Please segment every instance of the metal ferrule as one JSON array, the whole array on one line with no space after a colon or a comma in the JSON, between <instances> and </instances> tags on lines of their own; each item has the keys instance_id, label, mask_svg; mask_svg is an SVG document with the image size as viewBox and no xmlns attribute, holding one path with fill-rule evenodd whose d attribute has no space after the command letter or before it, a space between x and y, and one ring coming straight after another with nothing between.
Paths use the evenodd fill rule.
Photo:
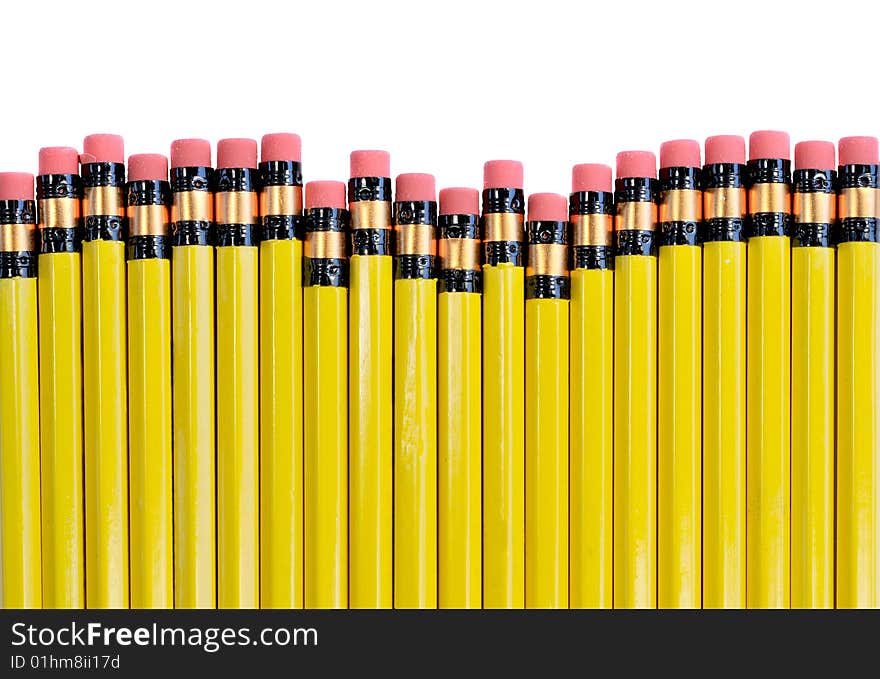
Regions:
<instances>
[{"instance_id":1,"label":"metal ferrule","mask_svg":"<svg viewBox=\"0 0 880 679\"><path fill-rule=\"evenodd\" d=\"M36 205L34 200L0 200L0 278L36 277L37 251L36 224Z\"/></svg>"},{"instance_id":2,"label":"metal ferrule","mask_svg":"<svg viewBox=\"0 0 880 679\"><path fill-rule=\"evenodd\" d=\"M126 211L129 229L127 253L128 260L165 258L170 256L169 250L171 189L168 181L135 181L128 184Z\"/></svg>"},{"instance_id":3,"label":"metal ferrule","mask_svg":"<svg viewBox=\"0 0 880 679\"><path fill-rule=\"evenodd\" d=\"M124 164L97 162L83 165L81 169L83 188L82 213L84 218L83 241L103 240L108 241L120 241L125 239L125 169Z\"/></svg>"},{"instance_id":4,"label":"metal ferrule","mask_svg":"<svg viewBox=\"0 0 880 679\"><path fill-rule=\"evenodd\" d=\"M572 241L570 269L613 269L614 219L615 209L613 192L572 192L569 199L569 218L572 230Z\"/></svg>"},{"instance_id":5,"label":"metal ferrule","mask_svg":"<svg viewBox=\"0 0 880 679\"><path fill-rule=\"evenodd\" d=\"M436 239L437 211L437 203L433 201L399 201L394 203L393 219L395 238L395 278L411 279L416 278L436 278L437 237Z\"/></svg>"},{"instance_id":6,"label":"metal ferrule","mask_svg":"<svg viewBox=\"0 0 880 679\"><path fill-rule=\"evenodd\" d=\"M702 193L699 188L699 169L683 167L660 168L659 182L661 186L658 216L658 228L660 239L660 246L673 245L683 245L694 246L698 245L699 228L702 218Z\"/></svg>"},{"instance_id":7,"label":"metal ferrule","mask_svg":"<svg viewBox=\"0 0 880 679\"><path fill-rule=\"evenodd\" d=\"M836 242L880 242L880 165L871 165L853 164L838 167L838 173L840 190L838 196L838 211L839 221Z\"/></svg>"},{"instance_id":8,"label":"metal ferrule","mask_svg":"<svg viewBox=\"0 0 880 679\"><path fill-rule=\"evenodd\" d=\"M701 242L716 242L720 241L737 242L745 242L745 222L747 215L747 195L745 185L746 165L735 163L717 163L704 166L702 176L703 221L699 238Z\"/></svg>"},{"instance_id":9,"label":"metal ferrule","mask_svg":"<svg viewBox=\"0 0 880 679\"><path fill-rule=\"evenodd\" d=\"M260 189L258 210L260 215L261 231L261 240L289 240L303 237L303 197L301 164L296 161L267 161L260 164L258 169Z\"/></svg>"},{"instance_id":10,"label":"metal ferrule","mask_svg":"<svg viewBox=\"0 0 880 679\"><path fill-rule=\"evenodd\" d=\"M391 178L369 177L350 178L348 185L349 209L351 216L351 239L352 255L375 255L388 256L392 254L393 243L391 189Z\"/></svg>"},{"instance_id":11,"label":"metal ferrule","mask_svg":"<svg viewBox=\"0 0 880 679\"><path fill-rule=\"evenodd\" d=\"M251 168L221 168L216 171L215 176L216 184L214 196L214 208L216 243L217 247L234 246L255 246L257 242L257 229L259 222L259 209L256 177L257 171Z\"/></svg>"},{"instance_id":12,"label":"metal ferrule","mask_svg":"<svg viewBox=\"0 0 880 679\"><path fill-rule=\"evenodd\" d=\"M523 267L525 251L525 230L524 226L525 198L523 190L519 188L489 188L482 191L483 212L482 216L483 246L483 263L488 266L507 263Z\"/></svg>"},{"instance_id":13,"label":"metal ferrule","mask_svg":"<svg viewBox=\"0 0 880 679\"><path fill-rule=\"evenodd\" d=\"M794 171L793 182L792 206L794 222L792 247L829 247L833 244L834 228L837 218L837 198L836 193L837 179L836 172L832 170L821 170L802 169Z\"/></svg>"},{"instance_id":14,"label":"metal ferrule","mask_svg":"<svg viewBox=\"0 0 880 679\"><path fill-rule=\"evenodd\" d=\"M349 212L343 209L318 207L305 210L305 237L303 249L303 286L348 287L348 266L346 232L349 226Z\"/></svg>"},{"instance_id":15,"label":"metal ferrule","mask_svg":"<svg viewBox=\"0 0 880 679\"><path fill-rule=\"evenodd\" d=\"M615 182L615 197L616 211L614 223L617 256L638 255L648 256L656 254L656 227L658 219L657 200L658 183L655 178L618 178Z\"/></svg>"},{"instance_id":16,"label":"metal ferrule","mask_svg":"<svg viewBox=\"0 0 880 679\"><path fill-rule=\"evenodd\" d=\"M482 292L482 283L480 253L480 228L478 215L470 214L445 214L438 217L439 246L439 292Z\"/></svg>"},{"instance_id":17,"label":"metal ferrule","mask_svg":"<svg viewBox=\"0 0 880 679\"><path fill-rule=\"evenodd\" d=\"M790 236L792 232L791 180L790 161L781 159L758 159L747 162L748 204L748 217L746 223L747 237L776 236Z\"/></svg>"},{"instance_id":18,"label":"metal ferrule","mask_svg":"<svg viewBox=\"0 0 880 679\"><path fill-rule=\"evenodd\" d=\"M214 169L207 167L194 167L172 167L170 173L170 180L172 195L171 219L172 225L172 245L177 246L199 245L206 246L214 244L214 216L213 185Z\"/></svg>"},{"instance_id":19,"label":"metal ferrule","mask_svg":"<svg viewBox=\"0 0 880 679\"><path fill-rule=\"evenodd\" d=\"M50 175L39 175L36 179L36 190L40 249L41 253L77 252L81 249L82 229L82 181L79 175L73 174Z\"/></svg>"},{"instance_id":20,"label":"metal ferrule","mask_svg":"<svg viewBox=\"0 0 880 679\"><path fill-rule=\"evenodd\" d=\"M570 289L568 265L568 222L560 221L529 221L526 225L528 244L528 263L526 269L526 298L563 299L570 299Z\"/></svg>"}]
</instances>

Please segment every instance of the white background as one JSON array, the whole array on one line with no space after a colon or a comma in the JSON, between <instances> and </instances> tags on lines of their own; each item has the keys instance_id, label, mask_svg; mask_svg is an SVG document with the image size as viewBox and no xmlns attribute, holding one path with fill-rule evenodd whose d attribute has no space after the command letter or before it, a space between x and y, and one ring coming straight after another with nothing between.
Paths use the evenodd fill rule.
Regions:
<instances>
[{"instance_id":1,"label":"white background","mask_svg":"<svg viewBox=\"0 0 880 679\"><path fill-rule=\"evenodd\" d=\"M304 179L348 179L348 151L357 148L385 148L392 153L392 172L434 172L439 185L480 185L484 159L517 157L526 163L526 191L569 191L570 166L576 162L613 162L617 150L640 148L655 150L666 139L752 131L763 128L786 129L795 140L880 132L877 10L872 2L783 2L744 0L713 2L610 0L601 3L549 0L391 2L384 0L290 2L201 0L92 2L10 0L2 4L3 102L0 111L0 170L36 171L37 148L46 145L81 145L82 136L96 131L124 134L127 153L166 152L176 137L259 136L266 132L293 131L304 137Z\"/></svg>"}]
</instances>

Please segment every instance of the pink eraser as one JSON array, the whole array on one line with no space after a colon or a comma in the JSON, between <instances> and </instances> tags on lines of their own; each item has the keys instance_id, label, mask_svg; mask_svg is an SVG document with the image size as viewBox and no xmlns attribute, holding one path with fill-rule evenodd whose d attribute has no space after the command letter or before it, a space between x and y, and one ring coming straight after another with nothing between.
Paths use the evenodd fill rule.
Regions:
<instances>
[{"instance_id":1,"label":"pink eraser","mask_svg":"<svg viewBox=\"0 0 880 679\"><path fill-rule=\"evenodd\" d=\"M204 139L192 138L174 140L171 145L170 152L170 164L172 168L181 167L211 167L211 143Z\"/></svg>"},{"instance_id":2,"label":"pink eraser","mask_svg":"<svg viewBox=\"0 0 880 679\"><path fill-rule=\"evenodd\" d=\"M31 173L15 172L0 172L0 200L34 200L34 177Z\"/></svg>"},{"instance_id":3,"label":"pink eraser","mask_svg":"<svg viewBox=\"0 0 880 679\"><path fill-rule=\"evenodd\" d=\"M476 189L461 187L454 187L452 188L444 188L439 193L439 214L444 215L456 214L473 215L479 214L479 193Z\"/></svg>"},{"instance_id":4,"label":"pink eraser","mask_svg":"<svg viewBox=\"0 0 880 679\"><path fill-rule=\"evenodd\" d=\"M301 139L299 135L290 133L274 133L264 135L261 140L260 162L281 161L301 161Z\"/></svg>"},{"instance_id":5,"label":"pink eraser","mask_svg":"<svg viewBox=\"0 0 880 679\"><path fill-rule=\"evenodd\" d=\"M390 178L391 174L390 169L390 155L387 151L379 150L356 150L351 152L350 157L350 177L354 178L367 177Z\"/></svg>"},{"instance_id":6,"label":"pink eraser","mask_svg":"<svg viewBox=\"0 0 880 679\"><path fill-rule=\"evenodd\" d=\"M689 139L683 139L669 141L662 143L660 147L660 168L682 167L689 168L701 168L701 148L697 141Z\"/></svg>"},{"instance_id":7,"label":"pink eraser","mask_svg":"<svg viewBox=\"0 0 880 679\"><path fill-rule=\"evenodd\" d=\"M653 152L645 151L622 151L617 154L616 161L616 170L617 178L656 178L656 159Z\"/></svg>"},{"instance_id":8,"label":"pink eraser","mask_svg":"<svg viewBox=\"0 0 880 679\"><path fill-rule=\"evenodd\" d=\"M424 173L405 173L397 176L395 186L395 200L399 202L402 201L436 201L435 179L433 175Z\"/></svg>"},{"instance_id":9,"label":"pink eraser","mask_svg":"<svg viewBox=\"0 0 880 679\"><path fill-rule=\"evenodd\" d=\"M124 163L124 142L121 136L113 134L92 134L84 138L83 145L83 151L81 162L85 164L94 162L117 163Z\"/></svg>"},{"instance_id":10,"label":"pink eraser","mask_svg":"<svg viewBox=\"0 0 880 679\"><path fill-rule=\"evenodd\" d=\"M327 208L346 209L346 185L338 181L312 181L305 184L305 205L306 209L317 208Z\"/></svg>"},{"instance_id":11,"label":"pink eraser","mask_svg":"<svg viewBox=\"0 0 880 679\"><path fill-rule=\"evenodd\" d=\"M217 168L246 168L257 169L257 144L255 140L247 138L227 138L220 140L217 144Z\"/></svg>"},{"instance_id":12,"label":"pink eraser","mask_svg":"<svg viewBox=\"0 0 880 679\"><path fill-rule=\"evenodd\" d=\"M796 144L794 152L795 165L795 169L832 170L836 168L835 159L835 147L832 142L824 141L803 141Z\"/></svg>"},{"instance_id":13,"label":"pink eraser","mask_svg":"<svg viewBox=\"0 0 880 679\"><path fill-rule=\"evenodd\" d=\"M705 142L705 163L709 165L722 163L729 164L744 164L746 160L745 141L743 137L736 135L717 135L708 137Z\"/></svg>"},{"instance_id":14,"label":"pink eraser","mask_svg":"<svg viewBox=\"0 0 880 679\"><path fill-rule=\"evenodd\" d=\"M523 166L521 162L513 160L489 160L484 165L484 189L496 188L523 189L524 177Z\"/></svg>"},{"instance_id":15,"label":"pink eraser","mask_svg":"<svg viewBox=\"0 0 880 679\"><path fill-rule=\"evenodd\" d=\"M572 171L572 192L612 192L612 171L609 165L586 163L574 165Z\"/></svg>"},{"instance_id":16,"label":"pink eraser","mask_svg":"<svg viewBox=\"0 0 880 679\"><path fill-rule=\"evenodd\" d=\"M749 160L774 159L790 159L790 139L788 133L780 131L764 130L753 132L749 138Z\"/></svg>"},{"instance_id":17,"label":"pink eraser","mask_svg":"<svg viewBox=\"0 0 880 679\"><path fill-rule=\"evenodd\" d=\"M870 136L850 136L841 138L838 143L839 164L842 166L849 165L867 165L878 164L878 138Z\"/></svg>"},{"instance_id":18,"label":"pink eraser","mask_svg":"<svg viewBox=\"0 0 880 679\"><path fill-rule=\"evenodd\" d=\"M533 193L528 198L528 221L568 221L568 201L564 196L554 193Z\"/></svg>"},{"instance_id":19,"label":"pink eraser","mask_svg":"<svg viewBox=\"0 0 880 679\"><path fill-rule=\"evenodd\" d=\"M165 156L160 154L135 154L128 157L128 181L168 181L168 162Z\"/></svg>"},{"instance_id":20,"label":"pink eraser","mask_svg":"<svg viewBox=\"0 0 880 679\"><path fill-rule=\"evenodd\" d=\"M44 147L39 150L38 171L40 175L65 174L77 174L79 170L79 154L76 149L69 147Z\"/></svg>"}]
</instances>

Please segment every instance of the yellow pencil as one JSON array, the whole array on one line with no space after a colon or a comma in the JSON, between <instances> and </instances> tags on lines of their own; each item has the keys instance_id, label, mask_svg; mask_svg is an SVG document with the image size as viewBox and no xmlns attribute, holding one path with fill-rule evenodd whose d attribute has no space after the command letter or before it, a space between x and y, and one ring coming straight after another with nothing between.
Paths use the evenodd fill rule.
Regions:
<instances>
[{"instance_id":1,"label":"yellow pencil","mask_svg":"<svg viewBox=\"0 0 880 679\"><path fill-rule=\"evenodd\" d=\"M597 164L578 164L573 169L569 212L572 225L572 255L570 318L570 593L570 608L611 608L613 604L613 294L614 285L612 172L609 166Z\"/></svg>"},{"instance_id":2,"label":"yellow pencil","mask_svg":"<svg viewBox=\"0 0 880 679\"><path fill-rule=\"evenodd\" d=\"M395 265L394 341L394 608L437 608L437 320L436 241L437 209L434 179L432 175L411 173L397 176L394 217L397 245Z\"/></svg>"},{"instance_id":3,"label":"yellow pencil","mask_svg":"<svg viewBox=\"0 0 880 679\"><path fill-rule=\"evenodd\" d=\"M258 278L258 249L256 245L259 212L257 191L257 145L252 139L223 139L218 142L215 203L217 256L216 270L217 340L217 602L219 608L255 608L259 606L259 501Z\"/></svg>"},{"instance_id":4,"label":"yellow pencil","mask_svg":"<svg viewBox=\"0 0 880 679\"><path fill-rule=\"evenodd\" d=\"M790 340L791 251L790 238L791 221L789 139L785 132L759 131L750 135L748 173L749 189L747 311L747 602L748 608L788 608L790 604Z\"/></svg>"},{"instance_id":5,"label":"yellow pencil","mask_svg":"<svg viewBox=\"0 0 880 679\"><path fill-rule=\"evenodd\" d=\"M524 381L525 362L524 347L525 326L524 311L524 219L523 168L518 161L497 160L487 162L484 167L483 214L484 251L483 262L483 492L483 601L485 608L523 608L525 604L525 536Z\"/></svg>"},{"instance_id":6,"label":"yellow pencil","mask_svg":"<svg viewBox=\"0 0 880 679\"><path fill-rule=\"evenodd\" d=\"M791 410L791 608L834 608L834 443L835 421L834 386L835 278L835 254L831 240L836 220L836 198L835 147L831 142L809 141L795 145L795 170L793 178L793 202L794 230L792 243Z\"/></svg>"},{"instance_id":7,"label":"yellow pencil","mask_svg":"<svg viewBox=\"0 0 880 679\"><path fill-rule=\"evenodd\" d=\"M216 557L215 412L214 209L212 191L211 147L208 141L200 139L179 139L171 144L172 230L172 337L174 545L174 602L176 608L212 608L216 606Z\"/></svg>"},{"instance_id":8,"label":"yellow pencil","mask_svg":"<svg viewBox=\"0 0 880 679\"><path fill-rule=\"evenodd\" d=\"M49 147L40 149L37 185L40 243L38 278L40 391L41 501L43 570L43 606L47 608L84 608L85 601L82 387L81 197L82 186L78 171L78 151L68 147Z\"/></svg>"},{"instance_id":9,"label":"yellow pencil","mask_svg":"<svg viewBox=\"0 0 880 679\"><path fill-rule=\"evenodd\" d=\"M129 157L129 179L126 211L129 225L127 268L128 280L129 418L130 556L131 604L133 608L173 608L172 452L171 397L171 326L169 208L171 201L167 158L156 154L140 154Z\"/></svg>"},{"instance_id":10,"label":"yellow pencil","mask_svg":"<svg viewBox=\"0 0 880 679\"><path fill-rule=\"evenodd\" d=\"M0 174L0 395L0 537L0 608L42 608L40 492L40 440L38 360L37 351L37 257L33 174L8 172Z\"/></svg>"},{"instance_id":11,"label":"yellow pencil","mask_svg":"<svg viewBox=\"0 0 880 679\"><path fill-rule=\"evenodd\" d=\"M527 222L528 264L526 271L526 338L525 345L526 367L525 456L526 460L525 537L525 600L527 608L567 608L569 599L569 445L568 437L569 393L569 363L568 359L570 283L568 273L568 203L563 195L537 192L529 197Z\"/></svg>"},{"instance_id":12,"label":"yellow pencil","mask_svg":"<svg viewBox=\"0 0 880 679\"><path fill-rule=\"evenodd\" d=\"M301 141L299 135L279 133L264 135L261 142L261 185L260 208L262 227L260 252L260 607L265 608L301 608L303 604L303 483L302 244L303 230L301 162Z\"/></svg>"},{"instance_id":13,"label":"yellow pencil","mask_svg":"<svg viewBox=\"0 0 880 679\"><path fill-rule=\"evenodd\" d=\"M349 539L350 607L355 608L390 608L393 602L392 585L393 476L392 407L393 383L392 379L393 283L390 158L385 151L363 150L351 153L351 176L348 187L352 234L351 239L349 327L349 468L350 518Z\"/></svg>"},{"instance_id":14,"label":"yellow pencil","mask_svg":"<svg viewBox=\"0 0 880 679\"><path fill-rule=\"evenodd\" d=\"M702 383L702 255L697 238L702 216L702 199L699 180L701 158L699 142L691 140L674 140L660 145L660 164L658 329L658 607L663 608L700 608L702 603Z\"/></svg>"},{"instance_id":15,"label":"yellow pencil","mask_svg":"<svg viewBox=\"0 0 880 679\"><path fill-rule=\"evenodd\" d=\"M340 182L308 182L305 189L306 211L303 270L304 432L304 477L305 499L304 526L304 604L306 608L346 608L348 604L348 394L347 345L348 264L346 256L346 243L349 215L345 207L345 185Z\"/></svg>"},{"instance_id":16,"label":"yellow pencil","mask_svg":"<svg viewBox=\"0 0 880 679\"><path fill-rule=\"evenodd\" d=\"M743 226L746 214L745 165L745 141L741 136L717 135L706 139L703 176L703 397L703 608L745 608L746 600L746 272L747 248Z\"/></svg>"},{"instance_id":17,"label":"yellow pencil","mask_svg":"<svg viewBox=\"0 0 880 679\"><path fill-rule=\"evenodd\" d=\"M657 569L656 508L657 489L656 440L657 406L657 264L655 231L657 219L656 193L657 188L655 155L649 151L619 152L617 160L615 235L616 239L614 319L614 608L656 608Z\"/></svg>"},{"instance_id":18,"label":"yellow pencil","mask_svg":"<svg viewBox=\"0 0 880 679\"><path fill-rule=\"evenodd\" d=\"M481 459L481 303L482 278L480 266L479 192L468 188L448 188L440 191L438 226L439 283L438 306L438 526L438 600L440 608L480 608L482 604Z\"/></svg>"},{"instance_id":19,"label":"yellow pencil","mask_svg":"<svg viewBox=\"0 0 880 679\"><path fill-rule=\"evenodd\" d=\"M877 227L880 220L880 177L877 139L873 137L846 137L839 141L840 189L838 208L840 223L837 256L837 549L836 607L841 608L880 608L880 232Z\"/></svg>"},{"instance_id":20,"label":"yellow pencil","mask_svg":"<svg viewBox=\"0 0 880 679\"><path fill-rule=\"evenodd\" d=\"M100 134L85 137L81 171L84 188L83 212L85 225L82 248L84 429L86 552L86 605L90 608L128 608L129 600L128 443L127 436L125 233L125 169L122 137Z\"/></svg>"}]
</instances>

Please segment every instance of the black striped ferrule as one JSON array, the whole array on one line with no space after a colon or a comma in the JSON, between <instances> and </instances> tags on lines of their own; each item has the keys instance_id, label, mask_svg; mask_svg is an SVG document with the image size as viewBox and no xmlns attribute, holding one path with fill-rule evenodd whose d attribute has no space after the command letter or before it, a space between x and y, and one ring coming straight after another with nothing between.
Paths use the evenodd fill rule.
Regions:
<instances>
[{"instance_id":1,"label":"black striped ferrule","mask_svg":"<svg viewBox=\"0 0 880 679\"><path fill-rule=\"evenodd\" d=\"M747 165L739 163L715 163L704 165L702 173L703 220L700 231L699 239L702 243L713 242L746 242L747 197L746 188Z\"/></svg>"},{"instance_id":2,"label":"black striped ferrule","mask_svg":"<svg viewBox=\"0 0 880 679\"><path fill-rule=\"evenodd\" d=\"M569 223L565 221L528 221L526 225L528 248L528 263L526 267L525 292L526 299L570 299L570 281L568 267L568 233Z\"/></svg>"},{"instance_id":3,"label":"black striped ferrule","mask_svg":"<svg viewBox=\"0 0 880 679\"><path fill-rule=\"evenodd\" d=\"M798 169L793 172L793 193L792 198L793 224L792 247L830 247L834 244L835 230L837 218L837 173L833 170L811 169Z\"/></svg>"},{"instance_id":4,"label":"black striped ferrule","mask_svg":"<svg viewBox=\"0 0 880 679\"><path fill-rule=\"evenodd\" d=\"M838 244L850 242L880 242L880 188L880 165L873 164L869 165L853 164L839 167L838 175L839 179L838 214L839 220L836 240Z\"/></svg>"},{"instance_id":5,"label":"black striped ferrule","mask_svg":"<svg viewBox=\"0 0 880 679\"><path fill-rule=\"evenodd\" d=\"M128 224L127 259L132 260L170 258L170 219L171 191L169 182L162 180L139 180L128 183L126 195L126 213Z\"/></svg>"},{"instance_id":6,"label":"black striped ferrule","mask_svg":"<svg viewBox=\"0 0 880 679\"><path fill-rule=\"evenodd\" d=\"M0 278L36 278L38 256L36 240L36 206L34 200L0 200Z\"/></svg>"},{"instance_id":7,"label":"black striped ferrule","mask_svg":"<svg viewBox=\"0 0 880 679\"><path fill-rule=\"evenodd\" d=\"M259 210L261 227L259 236L261 240L283 240L302 239L304 234L302 175L301 163L297 161L276 161L261 162L257 173L260 187Z\"/></svg>"},{"instance_id":8,"label":"black striped ferrule","mask_svg":"<svg viewBox=\"0 0 880 679\"><path fill-rule=\"evenodd\" d=\"M351 255L364 256L374 255L383 256L392 256L394 244L392 221L392 183L389 177L352 177L348 183L349 210L351 215Z\"/></svg>"},{"instance_id":9,"label":"black striped ferrule","mask_svg":"<svg viewBox=\"0 0 880 679\"><path fill-rule=\"evenodd\" d=\"M659 185L657 179L649 177L639 177L637 178L616 178L615 183L615 203L616 207L614 224L615 234L616 256L656 256L657 246L657 238L656 229L658 216L657 205Z\"/></svg>"},{"instance_id":10,"label":"black striped ferrule","mask_svg":"<svg viewBox=\"0 0 880 679\"><path fill-rule=\"evenodd\" d=\"M483 236L483 264L492 266L507 263L517 266L525 266L525 230L524 226L525 206L525 197L522 188L485 188L482 193L483 212L482 216Z\"/></svg>"},{"instance_id":11,"label":"black striped ferrule","mask_svg":"<svg viewBox=\"0 0 880 679\"><path fill-rule=\"evenodd\" d=\"M304 229L305 233L303 252L303 287L321 286L328 287L348 287L349 279L349 271L347 245L347 234L350 218L348 210L335 208L314 207L305 211Z\"/></svg>"},{"instance_id":12,"label":"black striped ferrule","mask_svg":"<svg viewBox=\"0 0 880 679\"><path fill-rule=\"evenodd\" d=\"M615 211L614 196L612 192L581 191L570 194L569 201L569 216L572 233L572 241L570 269L614 269L614 217Z\"/></svg>"},{"instance_id":13,"label":"black striped ferrule","mask_svg":"<svg viewBox=\"0 0 880 679\"><path fill-rule=\"evenodd\" d=\"M786 159L756 159L747 162L748 208L748 217L746 221L746 238L770 236L786 237L792 235L793 219L791 208L791 162Z\"/></svg>"},{"instance_id":14,"label":"black striped ferrule","mask_svg":"<svg viewBox=\"0 0 880 679\"><path fill-rule=\"evenodd\" d=\"M478 293L482 292L482 277L480 259L480 229L479 216L475 214L443 214L438 217L439 247L439 292L459 292Z\"/></svg>"},{"instance_id":15,"label":"black striped ferrule","mask_svg":"<svg viewBox=\"0 0 880 679\"><path fill-rule=\"evenodd\" d=\"M393 204L393 220L395 231L395 279L432 279L437 277L437 248L436 229L438 221L436 201L398 201Z\"/></svg>"},{"instance_id":16,"label":"black striped ferrule","mask_svg":"<svg viewBox=\"0 0 880 679\"><path fill-rule=\"evenodd\" d=\"M659 170L660 195L659 200L658 223L659 246L695 246L699 244L700 224L702 220L702 199L700 181L700 169L692 167L666 167Z\"/></svg>"},{"instance_id":17,"label":"black striped ferrule","mask_svg":"<svg viewBox=\"0 0 880 679\"><path fill-rule=\"evenodd\" d=\"M49 174L36 176L36 191L40 245L40 254L63 253L74 253L81 251L82 230L82 200L83 192L81 176L74 174Z\"/></svg>"},{"instance_id":18,"label":"black striped ferrule","mask_svg":"<svg viewBox=\"0 0 880 679\"><path fill-rule=\"evenodd\" d=\"M170 171L172 198L171 223L172 246L188 246L192 245L211 246L215 242L213 193L214 177L214 169L207 167L172 167Z\"/></svg>"},{"instance_id":19,"label":"black striped ferrule","mask_svg":"<svg viewBox=\"0 0 880 679\"><path fill-rule=\"evenodd\" d=\"M82 212L84 219L83 241L109 241L120 242L126 239L125 201L125 167L123 163L101 162L82 164L81 171L83 190Z\"/></svg>"},{"instance_id":20,"label":"black striped ferrule","mask_svg":"<svg viewBox=\"0 0 880 679\"><path fill-rule=\"evenodd\" d=\"M252 168L220 168L215 171L214 211L215 215L215 246L220 247L252 247L258 244L259 215L258 198L257 170Z\"/></svg>"}]
</instances>

